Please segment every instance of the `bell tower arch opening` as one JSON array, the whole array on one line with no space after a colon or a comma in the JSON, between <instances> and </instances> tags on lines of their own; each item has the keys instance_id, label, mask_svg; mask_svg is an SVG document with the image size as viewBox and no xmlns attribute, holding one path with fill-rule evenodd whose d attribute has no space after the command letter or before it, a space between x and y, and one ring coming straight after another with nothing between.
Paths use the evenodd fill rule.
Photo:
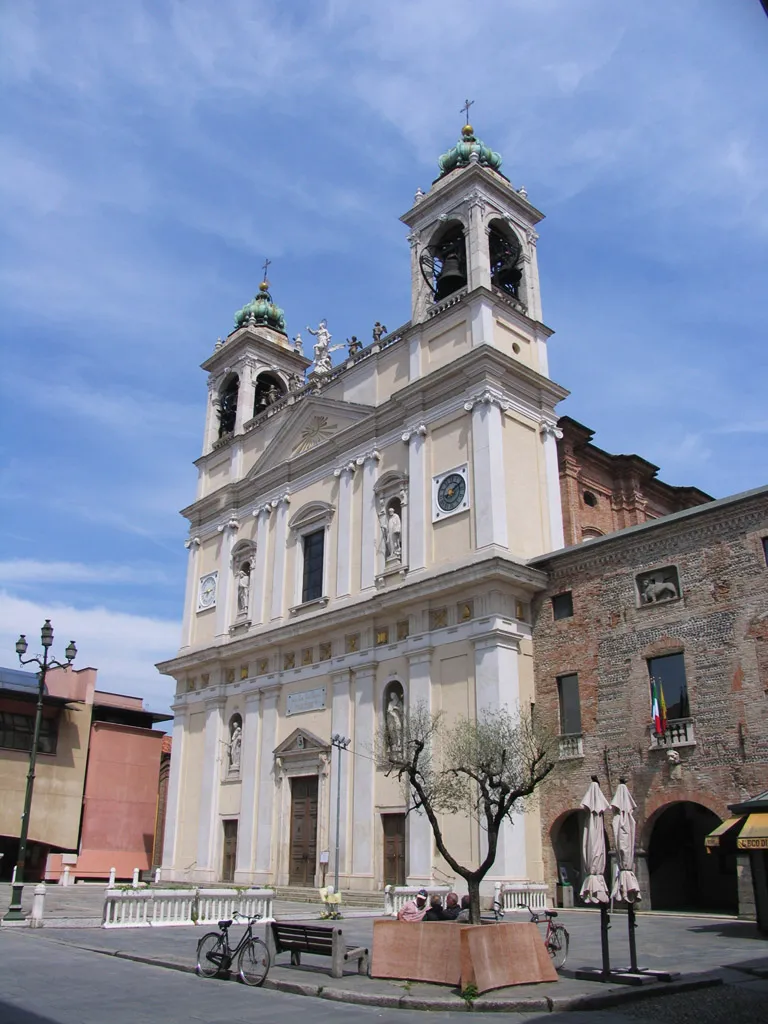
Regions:
<instances>
[{"instance_id":1,"label":"bell tower arch opening","mask_svg":"<svg viewBox=\"0 0 768 1024\"><path fill-rule=\"evenodd\" d=\"M225 379L219 392L218 412L219 420L219 426L218 437L221 438L233 433L235 428L237 412L239 389L239 376L235 373L231 373Z\"/></svg>"},{"instance_id":2,"label":"bell tower arch opening","mask_svg":"<svg viewBox=\"0 0 768 1024\"><path fill-rule=\"evenodd\" d=\"M467 286L467 258L464 226L459 221L451 221L439 229L421 253L420 264L422 274L432 293L432 301L438 303L454 293Z\"/></svg>"},{"instance_id":3,"label":"bell tower arch opening","mask_svg":"<svg viewBox=\"0 0 768 1024\"><path fill-rule=\"evenodd\" d=\"M519 301L524 301L525 292L523 278L524 269L523 246L515 231L500 219L494 219L489 223L488 238L491 284L508 296Z\"/></svg>"},{"instance_id":4,"label":"bell tower arch opening","mask_svg":"<svg viewBox=\"0 0 768 1024\"><path fill-rule=\"evenodd\" d=\"M265 371L258 374L254 387L254 400L253 415L257 416L269 406L282 398L288 392L285 384L277 374L269 371Z\"/></svg>"}]
</instances>

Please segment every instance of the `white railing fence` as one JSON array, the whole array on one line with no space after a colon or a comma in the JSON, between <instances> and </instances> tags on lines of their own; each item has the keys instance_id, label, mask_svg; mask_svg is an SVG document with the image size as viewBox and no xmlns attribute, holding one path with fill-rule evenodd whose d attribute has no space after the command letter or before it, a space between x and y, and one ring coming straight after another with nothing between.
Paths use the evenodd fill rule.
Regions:
<instances>
[{"instance_id":1,"label":"white railing fence","mask_svg":"<svg viewBox=\"0 0 768 1024\"><path fill-rule=\"evenodd\" d=\"M114 889L106 890L103 918L104 928L157 927L215 923L219 920L232 918L235 911L248 916L261 915L262 919L272 920L274 891L266 889L246 889Z\"/></svg>"},{"instance_id":2,"label":"white railing fence","mask_svg":"<svg viewBox=\"0 0 768 1024\"><path fill-rule=\"evenodd\" d=\"M522 910L529 906L533 911L548 909L548 885L542 882L520 881L517 880L495 884L495 897L502 905L504 911Z\"/></svg>"},{"instance_id":3,"label":"white railing fence","mask_svg":"<svg viewBox=\"0 0 768 1024\"><path fill-rule=\"evenodd\" d=\"M448 893L452 891L450 886L397 886L387 885L384 890L385 900L385 914L395 917L406 901L414 899L417 893L423 888L429 895L438 894L443 901Z\"/></svg>"}]
</instances>

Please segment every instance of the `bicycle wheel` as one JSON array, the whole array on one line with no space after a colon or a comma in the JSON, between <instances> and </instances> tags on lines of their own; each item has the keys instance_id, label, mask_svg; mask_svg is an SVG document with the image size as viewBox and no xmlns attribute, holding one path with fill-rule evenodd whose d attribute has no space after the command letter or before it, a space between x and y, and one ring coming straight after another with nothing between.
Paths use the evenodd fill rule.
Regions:
<instances>
[{"instance_id":1,"label":"bicycle wheel","mask_svg":"<svg viewBox=\"0 0 768 1024\"><path fill-rule=\"evenodd\" d=\"M270 956L266 944L259 938L253 937L241 950L238 960L238 973L243 983L255 987L261 986L266 979L270 965Z\"/></svg>"},{"instance_id":2,"label":"bicycle wheel","mask_svg":"<svg viewBox=\"0 0 768 1024\"><path fill-rule=\"evenodd\" d=\"M569 934L565 928L561 925L554 925L551 930L550 937L547 944L547 948L554 967L558 970L564 966L567 958L569 946Z\"/></svg>"},{"instance_id":3,"label":"bicycle wheel","mask_svg":"<svg viewBox=\"0 0 768 1024\"><path fill-rule=\"evenodd\" d=\"M224 938L220 933L211 932L204 935L200 940L197 947L197 955L196 972L198 976L206 978L216 977L221 971L223 962L226 958L226 949L224 943Z\"/></svg>"}]
</instances>

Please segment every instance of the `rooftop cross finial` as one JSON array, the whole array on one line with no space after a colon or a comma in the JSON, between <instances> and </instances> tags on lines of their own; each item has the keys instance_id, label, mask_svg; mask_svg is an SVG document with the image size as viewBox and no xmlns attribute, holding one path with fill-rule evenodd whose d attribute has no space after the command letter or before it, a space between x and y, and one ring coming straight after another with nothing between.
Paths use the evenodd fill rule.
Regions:
<instances>
[{"instance_id":1,"label":"rooftop cross finial","mask_svg":"<svg viewBox=\"0 0 768 1024\"><path fill-rule=\"evenodd\" d=\"M466 124L469 125L469 108L473 105L475 101L470 101L466 98L464 106L459 111L465 113L466 120Z\"/></svg>"},{"instance_id":2,"label":"rooftop cross finial","mask_svg":"<svg viewBox=\"0 0 768 1024\"><path fill-rule=\"evenodd\" d=\"M267 258L266 257L263 266L263 281L266 282L267 278L267 272L268 268L272 261Z\"/></svg>"}]
</instances>

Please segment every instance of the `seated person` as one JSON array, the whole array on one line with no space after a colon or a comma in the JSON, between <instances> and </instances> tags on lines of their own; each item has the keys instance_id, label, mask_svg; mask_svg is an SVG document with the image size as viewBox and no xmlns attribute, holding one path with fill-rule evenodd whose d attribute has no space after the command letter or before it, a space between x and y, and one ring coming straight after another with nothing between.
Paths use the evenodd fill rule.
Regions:
<instances>
[{"instance_id":1,"label":"seated person","mask_svg":"<svg viewBox=\"0 0 768 1024\"><path fill-rule=\"evenodd\" d=\"M455 892L450 892L446 897L446 904L443 910L443 919L448 920L456 920L460 912L459 897Z\"/></svg>"},{"instance_id":2,"label":"seated person","mask_svg":"<svg viewBox=\"0 0 768 1024\"><path fill-rule=\"evenodd\" d=\"M397 915L397 920L408 922L421 922L427 911L427 903L428 895L426 889L420 889L414 900L410 900L404 903Z\"/></svg>"},{"instance_id":3,"label":"seated person","mask_svg":"<svg viewBox=\"0 0 768 1024\"><path fill-rule=\"evenodd\" d=\"M434 893L430 899L430 906L423 918L424 922L433 921L442 921L446 919L442 905L440 896Z\"/></svg>"},{"instance_id":4,"label":"seated person","mask_svg":"<svg viewBox=\"0 0 768 1024\"><path fill-rule=\"evenodd\" d=\"M457 921L467 923L470 919L469 915L470 911L470 898L468 894L461 897L461 909L456 918Z\"/></svg>"}]
</instances>

